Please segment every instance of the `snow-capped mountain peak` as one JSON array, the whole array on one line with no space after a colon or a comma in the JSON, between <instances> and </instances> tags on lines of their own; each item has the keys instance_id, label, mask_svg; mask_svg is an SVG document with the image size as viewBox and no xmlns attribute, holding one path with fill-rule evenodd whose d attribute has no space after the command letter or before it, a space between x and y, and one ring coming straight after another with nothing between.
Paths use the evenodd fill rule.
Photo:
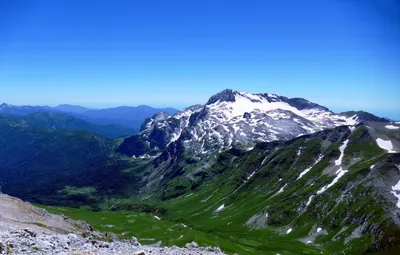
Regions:
<instances>
[{"instance_id":1,"label":"snow-capped mountain peak","mask_svg":"<svg viewBox=\"0 0 400 255\"><path fill-rule=\"evenodd\" d=\"M276 140L288 140L304 134L308 134L328 128L344 125L356 125L359 121L357 115L347 116L333 113L327 108L301 98L289 98L270 93L254 94L227 89L211 97L205 105L196 105L185 109L172 116L156 115L146 125L144 130L133 137L126 139L118 150L130 156L138 156L148 153L154 155L167 146L174 142L181 142L188 152L197 155L205 154L209 152L226 150L232 147L251 148L258 142L266 142Z\"/></svg>"}]
</instances>

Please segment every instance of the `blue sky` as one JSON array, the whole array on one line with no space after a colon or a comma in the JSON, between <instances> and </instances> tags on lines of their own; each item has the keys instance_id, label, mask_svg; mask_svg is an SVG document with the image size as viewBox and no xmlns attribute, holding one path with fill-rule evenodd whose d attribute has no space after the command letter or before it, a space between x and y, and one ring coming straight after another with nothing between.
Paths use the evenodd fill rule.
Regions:
<instances>
[{"instance_id":1,"label":"blue sky","mask_svg":"<svg viewBox=\"0 0 400 255\"><path fill-rule=\"evenodd\" d=\"M206 0L180 1L80 1L2 0L0 4L0 101L13 104L56 105L62 103L76 104L93 107L148 104L154 106L173 106L178 108L197 103L203 103L212 95L226 88L256 93L268 92L291 97L303 97L326 106L335 111L364 109L377 114L400 119L400 3L396 0L299 0L210 1Z\"/></svg>"}]
</instances>

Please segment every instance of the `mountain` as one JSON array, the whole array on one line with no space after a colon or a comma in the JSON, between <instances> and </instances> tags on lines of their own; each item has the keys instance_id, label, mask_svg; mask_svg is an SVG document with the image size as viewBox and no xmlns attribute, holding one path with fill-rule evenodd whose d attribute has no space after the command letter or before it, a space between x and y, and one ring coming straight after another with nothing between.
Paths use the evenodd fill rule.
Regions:
<instances>
[{"instance_id":1,"label":"mountain","mask_svg":"<svg viewBox=\"0 0 400 255\"><path fill-rule=\"evenodd\" d=\"M153 167L143 174L147 183L145 194L152 194L149 204L156 196L162 199L158 206L168 208L169 220L184 220L185 224L194 229L203 229L217 236L230 236L246 247L238 254L270 254L266 251L284 254L306 254L303 247L297 247L297 252L286 246L278 248L275 244L279 238L293 238L310 247L320 247L323 254L373 254L378 251L389 251L380 254L398 254L400 243L400 125L388 125L384 123L372 122L355 126L341 126L306 135L291 140L258 143L251 151L240 151L233 148L218 155L214 163L202 168L194 167L184 159L184 150L177 154L171 153L165 159L161 156L154 160ZM244 241L245 236L252 236L248 241ZM389 252L394 247L398 248L394 251Z\"/></svg>"},{"instance_id":2,"label":"mountain","mask_svg":"<svg viewBox=\"0 0 400 255\"><path fill-rule=\"evenodd\" d=\"M70 130L85 131L89 132L106 137L111 138L115 138L134 134L135 130L128 128L116 125L100 125L91 123L86 121L63 113L51 112L36 112L38 113L33 113L26 116L7 115L3 115L3 118L7 118L11 120L19 120L26 125L30 127L37 127L35 128L46 127L51 129L64 130ZM0 112L0 117L2 116Z\"/></svg>"},{"instance_id":3,"label":"mountain","mask_svg":"<svg viewBox=\"0 0 400 255\"><path fill-rule=\"evenodd\" d=\"M25 116L33 113L46 112L50 112L65 113L92 123L102 125L117 125L133 129L136 133L140 128L142 123L146 118L150 117L159 112L166 112L173 115L178 110L171 108L155 108L143 105L135 107L122 106L120 107L104 109L93 109L72 105L60 105L55 107L41 106L16 106L3 103L0 106L0 114L7 114Z\"/></svg>"},{"instance_id":4,"label":"mountain","mask_svg":"<svg viewBox=\"0 0 400 255\"><path fill-rule=\"evenodd\" d=\"M301 98L289 98L272 94L252 94L230 90L224 90L210 98L205 105L195 105L173 115L165 114L158 114L144 123L141 132L125 140L118 151L127 155L137 157L146 154L155 155L163 150L173 142L180 139L187 152L197 156L226 150L233 147L252 149L257 142L265 142L277 140L288 140L299 136L342 125L354 125L365 120L370 120L373 115L361 112L354 112L354 114L335 114L327 108ZM376 116L376 120L383 121Z\"/></svg>"},{"instance_id":5,"label":"mountain","mask_svg":"<svg viewBox=\"0 0 400 255\"><path fill-rule=\"evenodd\" d=\"M347 116L351 116L356 115L364 121L368 121L383 122L390 122L390 120L386 118L384 118L378 117L370 113L363 111L349 111L345 112L340 113Z\"/></svg>"},{"instance_id":6,"label":"mountain","mask_svg":"<svg viewBox=\"0 0 400 255\"><path fill-rule=\"evenodd\" d=\"M53 112L54 110L53 108L46 106L16 106L4 103L2 104L0 104L0 113L3 114L8 114L12 115L25 116L33 113L42 112Z\"/></svg>"},{"instance_id":7,"label":"mountain","mask_svg":"<svg viewBox=\"0 0 400 255\"><path fill-rule=\"evenodd\" d=\"M66 204L71 204L67 201L74 201L74 204L87 204L97 200L103 194L121 194L126 187L138 185L136 177L120 171L131 166L131 162L121 159L113 153L116 141L112 140L84 131L74 131L43 126L38 126L23 119L0 117L0 191L32 201L50 204L63 204L64 199ZM98 197L86 197L87 194L92 194L93 190L100 193ZM82 185L90 188L83 191L78 190Z\"/></svg>"},{"instance_id":8,"label":"mountain","mask_svg":"<svg viewBox=\"0 0 400 255\"><path fill-rule=\"evenodd\" d=\"M172 108L155 108L143 105L135 107L122 106L114 108L90 110L80 113L78 115L85 119L93 122L99 124L116 124L127 127L132 128L139 130L142 123L146 118L150 117L159 112L166 112L170 114L173 114L177 112L177 110Z\"/></svg>"},{"instance_id":9,"label":"mountain","mask_svg":"<svg viewBox=\"0 0 400 255\"><path fill-rule=\"evenodd\" d=\"M173 115L161 112L144 121L138 134L124 139L108 139L88 132L64 130L28 125L26 121L8 117L0 118L0 184L3 192L37 203L58 206L49 208L59 213L83 219L103 229L116 231L122 238L134 228L136 236L145 240L153 238L164 245L181 245L193 241L203 245L218 246L228 254L322 254L387 255L398 254L400 247L400 124L362 112L335 114L325 107L300 98L288 98L272 94L251 94L230 90L226 90L211 97L205 105L195 105Z\"/></svg>"},{"instance_id":10,"label":"mountain","mask_svg":"<svg viewBox=\"0 0 400 255\"><path fill-rule=\"evenodd\" d=\"M76 113L81 114L90 110L92 110L92 109L80 106L64 104L62 104L55 107L54 108L54 109L62 112L71 113Z\"/></svg>"}]
</instances>

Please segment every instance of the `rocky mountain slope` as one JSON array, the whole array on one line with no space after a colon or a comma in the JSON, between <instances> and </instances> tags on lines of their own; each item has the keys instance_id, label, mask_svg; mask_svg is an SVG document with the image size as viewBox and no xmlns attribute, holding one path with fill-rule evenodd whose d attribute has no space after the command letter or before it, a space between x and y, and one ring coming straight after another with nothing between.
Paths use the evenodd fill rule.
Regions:
<instances>
[{"instance_id":1,"label":"rocky mountain slope","mask_svg":"<svg viewBox=\"0 0 400 255\"><path fill-rule=\"evenodd\" d=\"M324 107L301 98L288 98L272 94L252 94L229 90L224 90L210 98L205 105L196 105L188 108L171 116L165 113L158 114L144 123L140 133L124 140L118 151L127 155L137 157L151 155L155 155L180 138L187 153L198 156L222 151L234 147L246 149L252 149L257 142L267 142L277 140L289 140L302 135L342 125L354 125L364 120L370 120L363 118L371 116L357 112L350 116L346 114L335 114Z\"/></svg>"},{"instance_id":2,"label":"rocky mountain slope","mask_svg":"<svg viewBox=\"0 0 400 255\"><path fill-rule=\"evenodd\" d=\"M321 248L325 254L369 254L373 252L387 250L389 255L392 248L400 245L400 154L400 125L374 122L352 126L342 126L299 137L288 141L277 141L257 144L253 150L244 152L232 149L220 154L214 163L206 168L191 168L181 160L172 157L148 170L149 186L155 185L147 194L153 194L149 201L158 196L165 200L159 206L167 208L172 219L185 219L186 224L202 229L207 224L207 230L229 236L249 232L258 243L247 247L252 250L252 254L261 254L266 248L260 243L269 242L263 236L279 235L296 239L308 246ZM276 250L288 254L296 254L282 248Z\"/></svg>"},{"instance_id":3,"label":"rocky mountain slope","mask_svg":"<svg viewBox=\"0 0 400 255\"><path fill-rule=\"evenodd\" d=\"M49 234L82 233L91 231L91 227L86 223L79 221L75 221L63 216L51 214L44 209L38 208L17 198L9 196L4 194L0 194L0 230L2 231L12 229L30 229L26 233L30 235L29 231L43 232Z\"/></svg>"},{"instance_id":4,"label":"rocky mountain slope","mask_svg":"<svg viewBox=\"0 0 400 255\"><path fill-rule=\"evenodd\" d=\"M75 254L76 255L102 254L106 255L113 254L131 254L135 255L158 254L166 254L177 255L186 254L223 255L219 248L200 247L195 243L187 244L185 248L173 247L163 247L141 246L134 236L131 240L119 241L117 236L107 233L100 233L93 230L91 226L81 221L76 221L72 220L67 217L48 213L46 210L35 207L18 199L0 193L0 254L15 254L22 255L26 254L47 255Z\"/></svg>"}]
</instances>

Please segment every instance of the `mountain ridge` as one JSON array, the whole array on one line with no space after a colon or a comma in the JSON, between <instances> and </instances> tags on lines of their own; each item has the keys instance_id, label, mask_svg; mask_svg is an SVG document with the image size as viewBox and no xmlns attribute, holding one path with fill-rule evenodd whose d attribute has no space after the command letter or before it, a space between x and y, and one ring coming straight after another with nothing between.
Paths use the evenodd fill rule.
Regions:
<instances>
[{"instance_id":1,"label":"mountain ridge","mask_svg":"<svg viewBox=\"0 0 400 255\"><path fill-rule=\"evenodd\" d=\"M232 145L250 148L256 142L260 142L284 139L290 139L303 134L312 133L323 129L346 124L354 125L361 121L374 119L381 121L389 121L368 113L356 112L352 115L340 114L335 114L325 107L301 98L289 98L267 93L251 94L227 89L210 97L206 104L189 107L173 115L155 115L145 121L141 128L140 133L126 140L117 151L130 156L141 156L145 154L155 155L160 152L170 143L174 142L181 137L186 140L187 148L191 147L195 154L199 155L209 150L216 151L227 149ZM133 147L141 148L137 152ZM129 145L130 139L134 144Z\"/></svg>"},{"instance_id":2,"label":"mountain ridge","mask_svg":"<svg viewBox=\"0 0 400 255\"><path fill-rule=\"evenodd\" d=\"M24 116L34 113L43 112L52 112L65 113L92 123L102 125L117 125L133 129L138 132L142 123L146 118L150 117L159 112L164 111L173 114L179 110L172 108L155 108L144 105L134 107L132 106L124 106L102 109L93 109L75 105L62 104L54 107L44 106L31 106L27 105L21 106L17 106L4 103L0 105L0 113Z\"/></svg>"}]
</instances>

